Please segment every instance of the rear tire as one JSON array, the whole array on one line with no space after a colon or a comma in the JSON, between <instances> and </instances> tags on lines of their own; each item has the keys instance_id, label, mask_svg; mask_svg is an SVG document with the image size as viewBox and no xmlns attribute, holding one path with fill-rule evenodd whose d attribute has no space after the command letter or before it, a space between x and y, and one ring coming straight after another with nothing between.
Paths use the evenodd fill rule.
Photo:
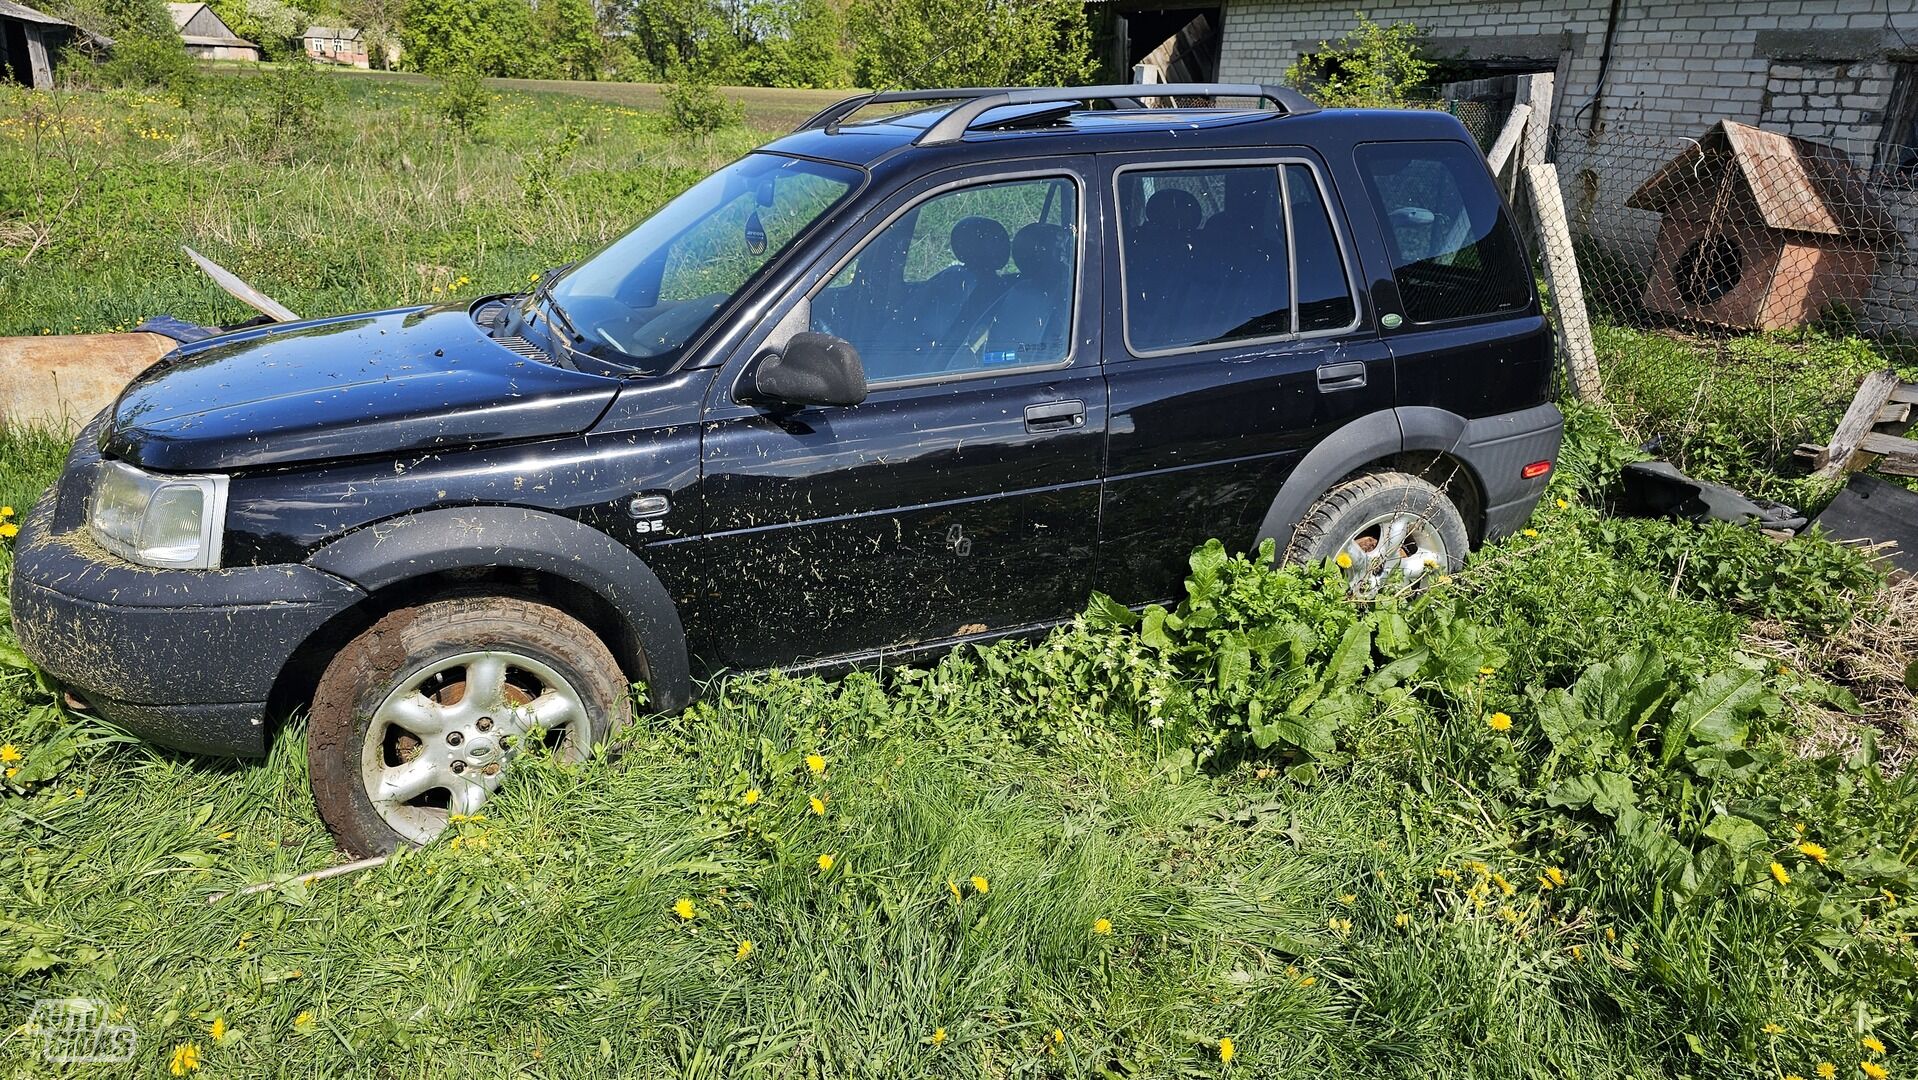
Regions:
<instances>
[{"instance_id":1,"label":"rear tire","mask_svg":"<svg viewBox=\"0 0 1918 1080\"><path fill-rule=\"evenodd\" d=\"M579 760L631 719L630 685L606 645L585 625L548 604L513 597L471 596L432 602L390 613L348 644L331 660L319 682L310 710L308 756L312 789L319 813L343 849L362 858L432 841L454 813L472 813L510 776L512 762L536 732L565 760Z\"/></svg>"},{"instance_id":2,"label":"rear tire","mask_svg":"<svg viewBox=\"0 0 1918 1080\"><path fill-rule=\"evenodd\" d=\"M1370 598L1398 583L1416 589L1433 576L1457 570L1469 549L1469 536L1458 509L1441 489L1421 478L1405 473L1387 471L1362 475L1343 482L1322 496L1301 520L1285 553L1288 560L1310 563L1337 559L1343 552L1350 564L1341 566L1355 597Z\"/></svg>"}]
</instances>

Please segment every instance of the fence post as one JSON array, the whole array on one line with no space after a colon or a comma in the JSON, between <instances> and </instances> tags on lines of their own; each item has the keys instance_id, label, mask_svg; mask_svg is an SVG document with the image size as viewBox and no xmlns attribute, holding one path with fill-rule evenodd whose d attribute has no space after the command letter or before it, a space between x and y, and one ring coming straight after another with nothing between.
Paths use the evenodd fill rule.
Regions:
<instances>
[{"instance_id":1,"label":"fence post","mask_svg":"<svg viewBox=\"0 0 1918 1080\"><path fill-rule=\"evenodd\" d=\"M1552 307L1557 317L1567 372L1574 395L1583 401L1603 401L1603 393L1583 290L1556 166L1546 159L1552 116L1553 74L1541 73L1519 77L1518 102L1531 108L1518 151L1520 169L1530 194Z\"/></svg>"}]
</instances>

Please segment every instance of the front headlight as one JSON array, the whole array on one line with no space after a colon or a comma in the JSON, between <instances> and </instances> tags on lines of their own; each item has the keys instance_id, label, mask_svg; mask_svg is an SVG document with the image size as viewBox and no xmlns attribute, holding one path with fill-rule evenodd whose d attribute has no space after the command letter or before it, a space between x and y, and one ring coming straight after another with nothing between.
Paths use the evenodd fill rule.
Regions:
<instances>
[{"instance_id":1,"label":"front headlight","mask_svg":"<svg viewBox=\"0 0 1918 1080\"><path fill-rule=\"evenodd\" d=\"M216 475L163 475L149 473L120 462L102 461L89 506L89 530L97 543L130 561L161 568L215 569L219 564L227 495L227 477Z\"/></svg>"}]
</instances>

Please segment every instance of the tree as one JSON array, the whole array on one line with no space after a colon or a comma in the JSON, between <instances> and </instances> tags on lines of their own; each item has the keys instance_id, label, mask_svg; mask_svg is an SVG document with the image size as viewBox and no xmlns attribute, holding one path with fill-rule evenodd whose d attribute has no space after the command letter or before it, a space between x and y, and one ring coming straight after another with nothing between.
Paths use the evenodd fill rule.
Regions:
<instances>
[{"instance_id":1,"label":"tree","mask_svg":"<svg viewBox=\"0 0 1918 1080\"><path fill-rule=\"evenodd\" d=\"M308 11L284 0L211 0L211 8L239 36L253 41L261 46L267 58L276 60L301 55L301 37L314 20Z\"/></svg>"},{"instance_id":2,"label":"tree","mask_svg":"<svg viewBox=\"0 0 1918 1080\"><path fill-rule=\"evenodd\" d=\"M599 38L596 14L590 0L540 0L534 13L546 55L559 74L574 79L598 78L601 47Z\"/></svg>"},{"instance_id":3,"label":"tree","mask_svg":"<svg viewBox=\"0 0 1918 1080\"><path fill-rule=\"evenodd\" d=\"M1301 55L1282 77L1286 84L1311 94L1326 107L1405 107L1417 102L1433 64L1423 57L1419 30L1413 23L1399 22L1384 27L1360 13L1358 28L1336 43L1321 42L1319 52Z\"/></svg>"},{"instance_id":4,"label":"tree","mask_svg":"<svg viewBox=\"0 0 1918 1080\"><path fill-rule=\"evenodd\" d=\"M403 11L403 26L400 34L405 65L411 69L439 73L467 65L486 76L527 77L550 74L554 68L538 48L532 10L525 0L408 0Z\"/></svg>"},{"instance_id":5,"label":"tree","mask_svg":"<svg viewBox=\"0 0 1918 1080\"><path fill-rule=\"evenodd\" d=\"M851 86L853 70L844 0L764 0L760 7L759 38L745 45L726 78L739 84L787 87L834 88Z\"/></svg>"},{"instance_id":6,"label":"tree","mask_svg":"<svg viewBox=\"0 0 1918 1080\"><path fill-rule=\"evenodd\" d=\"M976 85L1068 85L1085 82L1093 70L1089 28L1081 0L853 0L848 18L854 35L854 72L862 85L884 89Z\"/></svg>"}]
</instances>

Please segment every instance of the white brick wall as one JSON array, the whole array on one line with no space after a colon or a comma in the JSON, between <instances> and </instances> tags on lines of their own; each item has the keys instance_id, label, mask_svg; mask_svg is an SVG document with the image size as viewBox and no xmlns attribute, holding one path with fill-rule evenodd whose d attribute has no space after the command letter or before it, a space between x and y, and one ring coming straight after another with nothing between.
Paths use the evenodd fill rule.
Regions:
<instances>
[{"instance_id":1,"label":"white brick wall","mask_svg":"<svg viewBox=\"0 0 1918 1080\"><path fill-rule=\"evenodd\" d=\"M1918 6L1893 1L1888 32L1886 0L1756 0L1720 3L1656 0L1627 3L1615 33L1596 134L1587 134L1608 8L1604 2L1405 0L1361 6L1346 0L1224 0L1221 80L1275 82L1299 55L1352 30L1355 6L1379 23L1416 23L1440 54L1509 55L1520 50L1546 70L1560 63L1563 76L1555 101L1556 152L1575 224L1627 251L1647 255L1658 218L1622 207L1625 199L1651 172L1720 119L1741 121L1837 145L1869 168L1894 88L1894 66L1884 57L1885 41L1902 52L1918 42ZM1918 193L1890 191L1884 197L1904 231L1907 250L1882 261L1866 317L1918 336Z\"/></svg>"}]
</instances>

